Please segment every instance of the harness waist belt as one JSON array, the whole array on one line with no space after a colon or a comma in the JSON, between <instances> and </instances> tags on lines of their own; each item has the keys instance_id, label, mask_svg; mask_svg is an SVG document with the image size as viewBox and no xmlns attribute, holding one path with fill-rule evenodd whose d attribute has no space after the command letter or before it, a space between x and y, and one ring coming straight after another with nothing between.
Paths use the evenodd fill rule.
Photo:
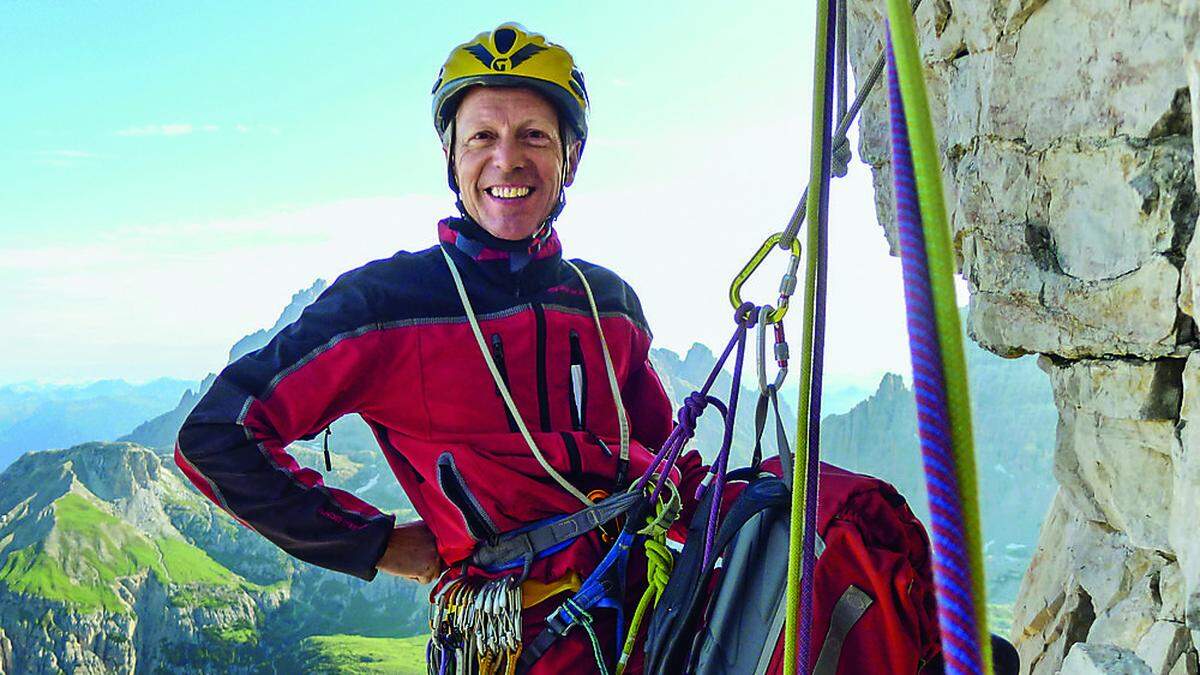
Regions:
<instances>
[{"instance_id":1,"label":"harness waist belt","mask_svg":"<svg viewBox=\"0 0 1200 675\"><path fill-rule=\"evenodd\" d=\"M479 567L492 568L516 561L532 558L547 550L581 535L631 510L642 496L632 491L614 495L570 515L525 531L518 530L502 535L495 544L481 543L472 555L471 561Z\"/></svg>"}]
</instances>

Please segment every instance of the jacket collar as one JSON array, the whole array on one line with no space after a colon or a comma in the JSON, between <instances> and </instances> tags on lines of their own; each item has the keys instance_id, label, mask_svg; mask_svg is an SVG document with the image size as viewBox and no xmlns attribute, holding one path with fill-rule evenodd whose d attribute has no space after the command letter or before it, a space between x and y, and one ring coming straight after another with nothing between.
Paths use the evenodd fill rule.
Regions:
<instances>
[{"instance_id":1,"label":"jacket collar","mask_svg":"<svg viewBox=\"0 0 1200 675\"><path fill-rule=\"evenodd\" d=\"M540 246L534 246L532 240L512 241L498 239L470 220L451 217L438 222L439 241L448 247L458 260L465 258L473 262L490 282L508 290L525 294L540 291L554 283L562 257L561 244L555 230L543 240Z\"/></svg>"}]
</instances>

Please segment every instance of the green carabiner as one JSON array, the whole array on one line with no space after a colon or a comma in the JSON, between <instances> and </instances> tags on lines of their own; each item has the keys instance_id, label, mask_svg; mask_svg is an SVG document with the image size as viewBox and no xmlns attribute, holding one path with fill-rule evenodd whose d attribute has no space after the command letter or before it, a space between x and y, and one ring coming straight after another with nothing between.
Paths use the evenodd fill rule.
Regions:
<instances>
[{"instance_id":1,"label":"green carabiner","mask_svg":"<svg viewBox=\"0 0 1200 675\"><path fill-rule=\"evenodd\" d=\"M783 232L774 234L769 237L735 277L730 287L729 298L734 309L740 308L743 303L741 296L742 287L781 240ZM778 307L769 314L767 323L774 324L783 319L788 309L788 300L795 287L795 274L800 260L801 248L798 238L793 238L790 247L791 260L789 264L789 273L782 280Z\"/></svg>"}]
</instances>

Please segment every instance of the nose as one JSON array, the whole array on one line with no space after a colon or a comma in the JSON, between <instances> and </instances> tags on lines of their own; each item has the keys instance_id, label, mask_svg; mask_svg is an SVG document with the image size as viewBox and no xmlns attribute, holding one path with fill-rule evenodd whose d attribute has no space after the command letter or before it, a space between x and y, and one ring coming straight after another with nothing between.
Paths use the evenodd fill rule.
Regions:
<instances>
[{"instance_id":1,"label":"nose","mask_svg":"<svg viewBox=\"0 0 1200 675\"><path fill-rule=\"evenodd\" d=\"M527 161L524 151L518 139L514 135L504 134L494 146L493 162L497 169L507 172L525 168Z\"/></svg>"}]
</instances>

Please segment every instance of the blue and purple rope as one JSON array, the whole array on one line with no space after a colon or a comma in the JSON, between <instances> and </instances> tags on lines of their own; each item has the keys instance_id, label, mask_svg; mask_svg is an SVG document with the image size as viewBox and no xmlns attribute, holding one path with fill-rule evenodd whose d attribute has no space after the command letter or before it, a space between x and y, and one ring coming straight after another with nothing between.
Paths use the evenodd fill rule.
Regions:
<instances>
[{"instance_id":1,"label":"blue and purple rope","mask_svg":"<svg viewBox=\"0 0 1200 675\"><path fill-rule=\"evenodd\" d=\"M966 537L962 497L957 473L935 310L906 117L890 34L887 45L888 85L894 192L900 244L910 349L920 439L930 506L939 625L946 673L980 675L985 673Z\"/></svg>"}]
</instances>

